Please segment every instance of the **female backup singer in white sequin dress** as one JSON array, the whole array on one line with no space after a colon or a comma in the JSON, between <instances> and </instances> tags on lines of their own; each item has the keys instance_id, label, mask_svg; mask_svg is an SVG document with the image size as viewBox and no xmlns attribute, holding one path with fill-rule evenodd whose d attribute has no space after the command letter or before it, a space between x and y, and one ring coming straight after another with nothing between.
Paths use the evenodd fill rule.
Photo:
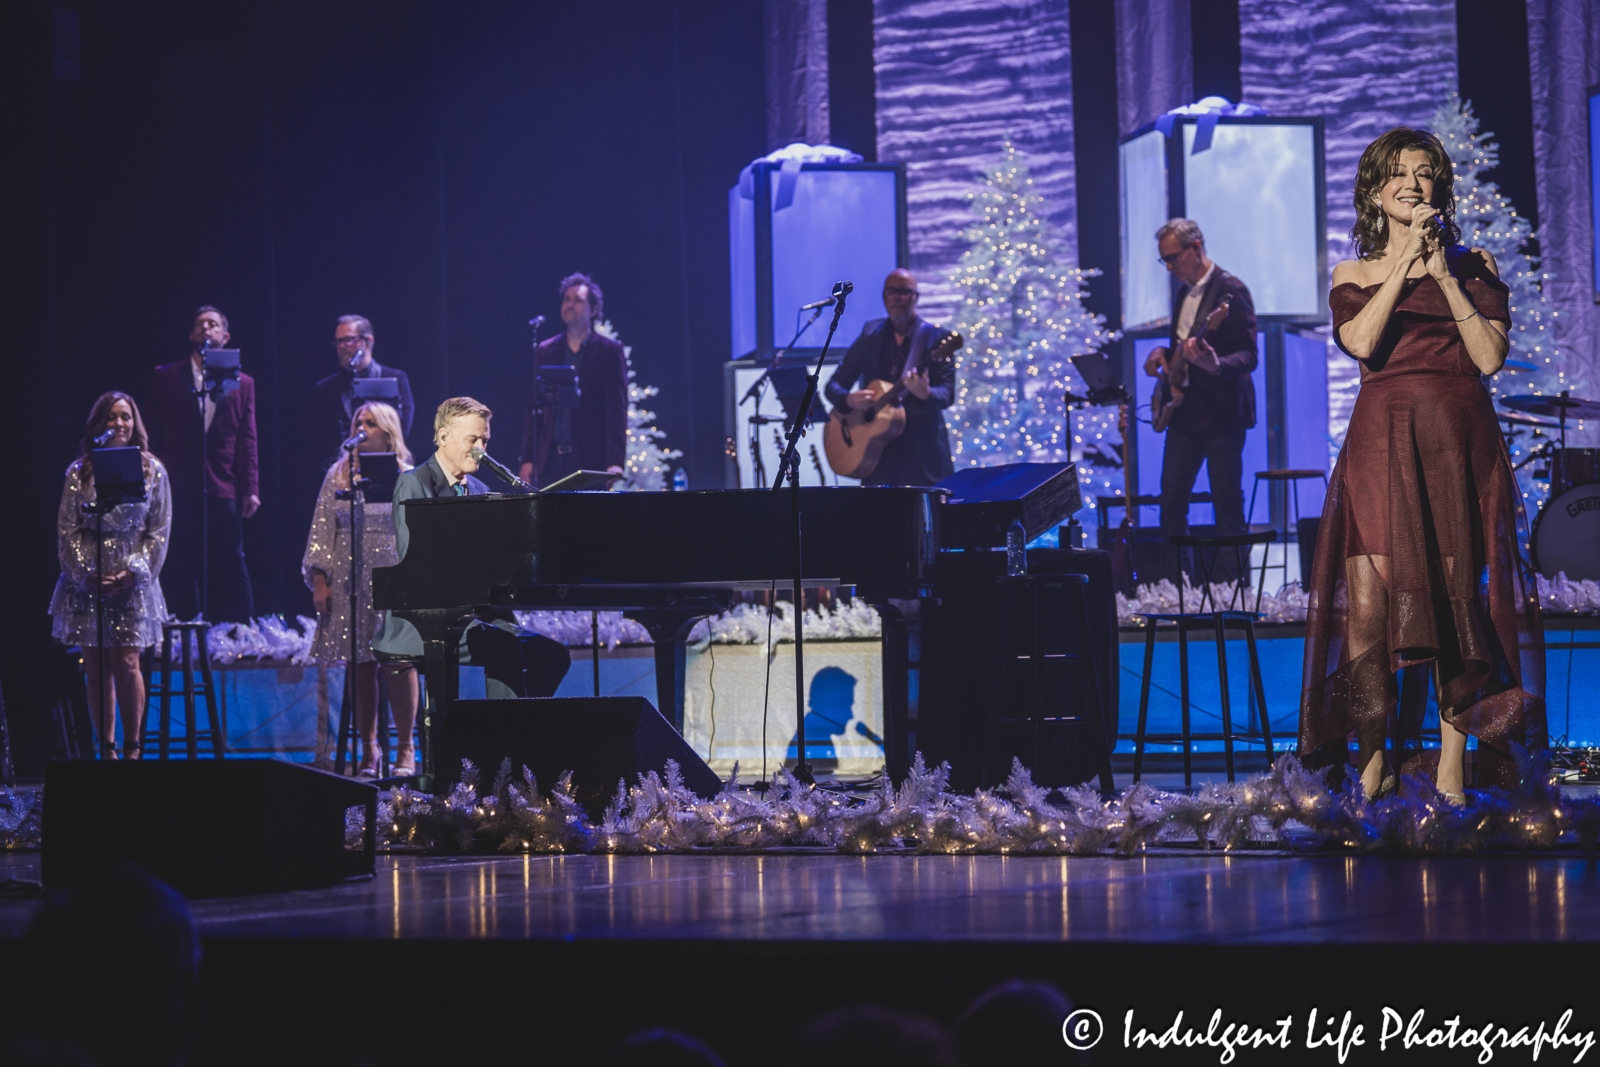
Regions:
<instances>
[{"instance_id":1,"label":"female backup singer in white sequin dress","mask_svg":"<svg viewBox=\"0 0 1600 1067\"><path fill-rule=\"evenodd\" d=\"M377 664L370 646L382 616L371 608L371 570L398 562L391 504L388 500L366 500L361 537L362 558L356 576L359 603L352 612L350 593L351 544L351 504L335 495L349 485L349 463L343 455L328 469L315 509L302 566L304 578L312 593L319 624L312 644L312 657L324 664L347 663L351 652L351 616L357 625L356 723L363 740L363 756L357 771L359 777L376 777L380 761L377 737ZM402 776L416 773L412 734L418 702L418 680L415 668L408 664L386 664L387 687L399 744L394 773ZM411 455L405 444L397 410L390 405L376 402L363 405L353 414L351 437L364 430L367 436L356 451L357 469L361 453L394 452L403 471L411 467Z\"/></svg>"},{"instance_id":2,"label":"female backup singer in white sequin dress","mask_svg":"<svg viewBox=\"0 0 1600 1067\"><path fill-rule=\"evenodd\" d=\"M83 648L89 703L104 758L115 759L116 706L120 703L124 718L124 751L131 758L138 758L146 690L139 663L140 651L159 642L168 610L157 578L165 559L171 523L171 499L168 475L160 461L147 451L146 431L134 400L122 392L107 392L98 398L89 416L80 455L68 468L57 518L58 550L61 572L50 606L53 636L60 642ZM112 435L105 447L136 447L142 450L147 500L121 504L104 514L97 532L96 517L85 513L83 505L96 501L91 455L95 438L110 430ZM110 675L101 677L101 640L95 590L98 581L104 599L104 659ZM96 575L97 554L103 570ZM103 538L97 553L97 533Z\"/></svg>"}]
</instances>

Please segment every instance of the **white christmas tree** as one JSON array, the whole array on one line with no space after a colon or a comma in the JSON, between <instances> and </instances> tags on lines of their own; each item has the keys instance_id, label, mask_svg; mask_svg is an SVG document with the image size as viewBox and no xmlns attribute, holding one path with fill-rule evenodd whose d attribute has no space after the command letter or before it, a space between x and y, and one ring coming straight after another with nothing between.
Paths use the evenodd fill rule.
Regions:
<instances>
[{"instance_id":1,"label":"white christmas tree","mask_svg":"<svg viewBox=\"0 0 1600 1067\"><path fill-rule=\"evenodd\" d=\"M1021 461L1079 460L1109 455L1118 439L1115 408L1077 409L1069 432L1064 394L1086 395L1086 387L1068 358L1096 350L1121 336L1081 303L1087 280L1102 272L1066 266L1055 257L1056 236L1046 218L1043 198L1033 191L1025 159L1008 139L1001 160L984 170L984 187L970 194L977 219L962 235L971 245L948 277L962 296L951 325L966 337L966 346L957 356L957 386L950 419L955 466L988 466ZM1104 472L1079 471L1091 507L1094 492L1114 490Z\"/></svg>"},{"instance_id":2,"label":"white christmas tree","mask_svg":"<svg viewBox=\"0 0 1600 1067\"><path fill-rule=\"evenodd\" d=\"M1433 114L1430 127L1440 138L1453 164L1455 175L1456 216L1463 246L1486 249L1495 259L1502 281L1509 287L1511 316L1509 358L1534 365L1534 371L1503 372L1489 381L1494 396L1523 394L1552 395L1568 389L1578 392L1583 384L1569 379L1566 359L1554 340L1556 311L1547 301L1541 285L1548 276L1528 248L1538 235L1527 218L1519 214L1494 182L1479 177L1499 164L1498 147L1490 131L1482 131L1469 103L1454 93ZM1545 497L1548 485L1532 480L1535 464L1519 472L1525 505L1531 508ZM1508 439L1515 463L1546 440L1525 432Z\"/></svg>"},{"instance_id":3,"label":"white christmas tree","mask_svg":"<svg viewBox=\"0 0 1600 1067\"><path fill-rule=\"evenodd\" d=\"M666 489L671 460L682 457L682 450L664 449L661 445L667 434L653 425L657 413L642 407L643 402L659 394L659 388L639 384L631 364L631 346L623 345L628 368L628 442L624 476L612 487L621 491L660 491ZM613 325L607 320L595 326L597 332L614 340L620 340Z\"/></svg>"}]
</instances>

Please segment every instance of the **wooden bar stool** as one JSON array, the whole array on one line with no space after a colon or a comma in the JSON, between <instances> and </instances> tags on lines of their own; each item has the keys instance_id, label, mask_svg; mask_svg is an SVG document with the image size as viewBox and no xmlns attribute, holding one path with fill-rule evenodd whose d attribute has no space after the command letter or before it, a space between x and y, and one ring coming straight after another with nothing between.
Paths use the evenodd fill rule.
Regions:
<instances>
[{"instance_id":1,"label":"wooden bar stool","mask_svg":"<svg viewBox=\"0 0 1600 1067\"><path fill-rule=\"evenodd\" d=\"M1047 732L1084 734L1088 740L1103 794L1115 792L1105 709L1091 650L1085 574L1029 574L995 578L1004 602L1001 608L993 648L993 689L986 718L980 782L984 787L1006 776L994 773L995 734L1003 728L1021 728L1024 732L1028 766L1039 785L1065 786L1068 772ZM1007 696L1018 690L1023 694L1011 704L1018 712L1006 715ZM1074 670L1079 675L1074 685L1068 674Z\"/></svg>"},{"instance_id":2,"label":"wooden bar stool","mask_svg":"<svg viewBox=\"0 0 1600 1067\"><path fill-rule=\"evenodd\" d=\"M1237 557L1257 545L1270 545L1277 537L1275 529L1252 533L1214 536L1172 535L1167 542L1179 550L1194 549L1200 562L1202 591L1197 613L1188 613L1181 585L1179 613L1138 613L1147 626L1140 704L1135 740L1134 782L1140 781L1145 744L1182 745L1185 788L1192 788L1192 745L1199 741L1222 741L1228 781L1235 781L1234 744L1263 744L1270 765L1273 745L1253 624L1260 613L1242 610L1247 599L1248 568L1239 569L1244 580L1236 584L1226 607L1219 607L1213 599L1210 582L1219 550L1232 549ZM1147 723L1156 633L1160 622L1171 622L1177 626L1180 679L1181 728L1179 733L1148 734ZM1222 731L1197 733L1192 730L1187 635L1191 630L1208 629L1213 635L1217 649ZM1225 647L1227 630L1243 630L1246 639L1250 668L1249 708L1246 729L1237 733L1233 726Z\"/></svg>"},{"instance_id":3,"label":"wooden bar stool","mask_svg":"<svg viewBox=\"0 0 1600 1067\"><path fill-rule=\"evenodd\" d=\"M1319 478L1323 481L1325 496L1327 489L1327 475L1324 471L1308 469L1259 470L1256 475L1246 520L1247 524L1253 522L1255 502L1263 481L1287 485L1292 493L1294 509L1293 524L1296 543L1298 543L1300 508L1298 496L1298 481ZM1288 584L1288 548L1291 523L1287 513L1288 500L1285 500L1285 516L1283 528L1279 531L1272 519L1271 494L1269 490L1269 528L1275 529L1282 536L1280 564L1272 566L1268 561L1270 549L1264 549L1262 565L1256 595L1256 605L1258 609L1264 590L1266 572L1270 569L1279 569L1284 578L1282 584Z\"/></svg>"},{"instance_id":4,"label":"wooden bar stool","mask_svg":"<svg viewBox=\"0 0 1600 1067\"><path fill-rule=\"evenodd\" d=\"M170 759L170 745L182 741L189 759L198 759L198 743L203 740L209 744L212 758L225 758L226 736L219 709L218 696L207 645L210 623L195 622L170 622L163 625L162 645L149 689L141 751L147 751L155 743L161 760ZM182 697L185 732L177 737L171 733L171 701ZM208 729L199 729L196 702L202 698L206 701ZM159 725L151 727L156 716L150 713L159 698ZM173 642L178 644L177 661L174 665ZM173 677L175 670L179 680L174 685Z\"/></svg>"}]
</instances>

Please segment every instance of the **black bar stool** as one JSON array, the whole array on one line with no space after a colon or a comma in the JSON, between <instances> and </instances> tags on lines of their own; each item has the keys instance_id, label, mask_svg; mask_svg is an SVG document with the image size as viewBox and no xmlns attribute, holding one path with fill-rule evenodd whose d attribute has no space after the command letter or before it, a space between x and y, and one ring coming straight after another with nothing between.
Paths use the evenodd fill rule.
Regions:
<instances>
[{"instance_id":1,"label":"black bar stool","mask_svg":"<svg viewBox=\"0 0 1600 1067\"><path fill-rule=\"evenodd\" d=\"M1319 478L1323 481L1325 497L1327 490L1327 475L1325 471L1306 469L1282 469L1257 471L1246 520L1250 524L1254 516L1254 505L1263 481L1282 484L1286 483L1292 493L1294 510L1293 527L1297 544L1299 539L1300 507L1298 497L1298 481ZM1269 549L1264 550L1262 565L1256 595L1257 609L1264 591L1265 575L1269 569L1279 569L1283 576L1283 584L1287 584L1289 576L1287 561L1291 522L1287 514L1287 503L1286 499L1284 529L1276 531L1283 537L1279 565L1270 565L1268 561ZM1271 520L1271 495L1269 491L1269 520ZM1269 521L1268 528L1277 529L1274 523Z\"/></svg>"},{"instance_id":2,"label":"black bar stool","mask_svg":"<svg viewBox=\"0 0 1600 1067\"><path fill-rule=\"evenodd\" d=\"M1057 745L1046 743L1046 731L1084 733L1088 738L1104 795L1115 792L1105 709L1092 654L1086 592L1089 578L1080 574L1030 574L995 578L1005 602L1000 610L993 649L993 689L986 718L980 782L985 786L1005 776L1004 770L996 777L992 763L998 729L1019 726L1026 730L1027 764L1039 785L1067 786L1065 764L1057 758ZM1004 709L1013 678L1024 695L1013 704L1021 712L1007 716ZM1076 685L1069 683L1068 672L1075 667L1080 676Z\"/></svg>"},{"instance_id":3,"label":"black bar stool","mask_svg":"<svg viewBox=\"0 0 1600 1067\"><path fill-rule=\"evenodd\" d=\"M224 759L226 748L225 729L220 716L218 698L207 643L210 624L202 621L164 623L162 645L147 695L147 705L141 749L147 752L155 743L161 760L169 760L171 743L183 742L188 759L198 758L198 743L203 740L209 744L212 758ZM171 733L171 701L182 697L186 733L176 736ZM196 701L205 699L208 729L198 728ZM159 725L151 727L156 716L150 713L159 698ZM177 663L175 668L173 642L178 644ZM179 679L176 685L172 682L175 669Z\"/></svg>"},{"instance_id":4,"label":"black bar stool","mask_svg":"<svg viewBox=\"0 0 1600 1067\"><path fill-rule=\"evenodd\" d=\"M1268 545L1276 541L1276 530L1233 535L1172 535L1167 542L1179 550L1193 549L1198 557L1202 589L1198 612L1188 613L1180 582L1178 613L1138 613L1147 625L1141 696L1135 741L1134 782L1140 781L1145 744L1182 745L1186 789L1192 787L1192 743L1199 741L1223 741L1228 782L1235 781L1234 744L1263 744L1270 765L1273 755L1273 745L1253 624L1260 614L1242 609L1248 598L1248 567L1240 566L1241 577L1226 608L1219 608L1211 593L1211 579L1219 550L1233 549L1236 561L1256 545ZM1147 734L1147 721L1157 626L1168 621L1177 625L1180 677L1181 732L1177 734ZM1203 629L1213 632L1218 660L1222 731L1195 734L1192 729L1187 642L1188 632ZM1250 668L1249 712L1245 732L1234 732L1225 649L1227 629L1243 630L1248 648Z\"/></svg>"}]
</instances>

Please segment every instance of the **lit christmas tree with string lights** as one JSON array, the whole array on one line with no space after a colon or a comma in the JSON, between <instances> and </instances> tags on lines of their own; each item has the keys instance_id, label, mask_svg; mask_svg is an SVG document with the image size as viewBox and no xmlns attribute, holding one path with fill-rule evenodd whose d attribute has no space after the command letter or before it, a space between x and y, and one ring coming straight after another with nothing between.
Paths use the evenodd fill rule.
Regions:
<instances>
[{"instance_id":1,"label":"lit christmas tree with string lights","mask_svg":"<svg viewBox=\"0 0 1600 1067\"><path fill-rule=\"evenodd\" d=\"M1057 261L1052 248L1055 238L1020 152L1007 140L1001 161L985 169L983 188L970 194L977 219L962 235L971 245L948 277L963 297L950 325L966 337L966 346L956 355L957 385L950 418L955 466L989 466L1022 461L1101 460L1114 455L1119 441L1115 408L1075 409L1069 436L1064 394L1085 395L1086 387L1069 360L1072 355L1095 351L1120 336L1082 305L1087 280L1102 272L1065 266ZM1108 472L1079 470L1088 503L1096 492L1116 491Z\"/></svg>"},{"instance_id":2,"label":"lit christmas tree with string lights","mask_svg":"<svg viewBox=\"0 0 1600 1067\"><path fill-rule=\"evenodd\" d=\"M682 456L681 450L662 448L660 442L666 438L665 432L654 426L655 412L643 408L642 403L660 392L658 388L639 384L631 364L631 346L623 345L628 370L627 453L624 476L613 487L622 491L660 491L666 489L671 461ZM605 321L595 326L596 332L614 340L620 340L611 322Z\"/></svg>"},{"instance_id":3,"label":"lit christmas tree with string lights","mask_svg":"<svg viewBox=\"0 0 1600 1067\"><path fill-rule=\"evenodd\" d=\"M1453 164L1455 176L1456 218L1464 247L1485 249L1494 257L1502 280L1509 287L1511 316L1509 358L1534 365L1534 371L1503 372L1488 381L1492 396L1527 394L1554 395L1567 388L1577 393L1583 385L1569 379L1566 359L1554 340L1556 310L1548 304L1541 287L1548 276L1528 248L1538 235L1527 218L1519 214L1494 182L1481 180L1481 175L1498 165L1498 147L1491 132L1482 131L1469 103L1452 94L1432 115L1430 128L1439 136ZM1526 506L1531 507L1544 499L1548 486L1534 481L1532 464L1518 473ZM1524 432L1508 439L1514 464L1546 439Z\"/></svg>"}]
</instances>

